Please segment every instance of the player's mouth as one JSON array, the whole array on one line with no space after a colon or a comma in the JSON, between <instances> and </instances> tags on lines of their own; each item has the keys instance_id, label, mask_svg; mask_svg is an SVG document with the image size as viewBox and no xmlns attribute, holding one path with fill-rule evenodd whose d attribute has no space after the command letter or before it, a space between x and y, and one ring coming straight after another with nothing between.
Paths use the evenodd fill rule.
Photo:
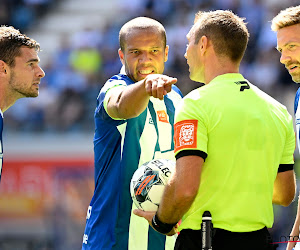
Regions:
<instances>
[{"instance_id":1,"label":"player's mouth","mask_svg":"<svg viewBox=\"0 0 300 250\"><path fill-rule=\"evenodd\" d=\"M34 82L33 85L34 86L37 88L39 88L39 86L40 82Z\"/></svg>"},{"instance_id":2,"label":"player's mouth","mask_svg":"<svg viewBox=\"0 0 300 250\"><path fill-rule=\"evenodd\" d=\"M293 66L288 66L287 68L289 72L290 73L291 73L297 70L298 68L299 70L299 66L297 65L291 65Z\"/></svg>"},{"instance_id":3,"label":"player's mouth","mask_svg":"<svg viewBox=\"0 0 300 250\"><path fill-rule=\"evenodd\" d=\"M139 72L138 70L139 74L143 75L147 75L155 73L154 72L154 70L139 70Z\"/></svg>"}]
</instances>

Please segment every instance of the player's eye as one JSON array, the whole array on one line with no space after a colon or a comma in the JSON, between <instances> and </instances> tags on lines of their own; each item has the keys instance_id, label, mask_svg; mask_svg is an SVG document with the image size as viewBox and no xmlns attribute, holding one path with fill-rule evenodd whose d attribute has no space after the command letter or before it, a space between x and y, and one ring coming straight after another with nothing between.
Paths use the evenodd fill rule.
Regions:
<instances>
[{"instance_id":1,"label":"player's eye","mask_svg":"<svg viewBox=\"0 0 300 250\"><path fill-rule=\"evenodd\" d=\"M287 47L290 49L296 48L294 47L297 45L292 44L291 44Z\"/></svg>"},{"instance_id":2,"label":"player's eye","mask_svg":"<svg viewBox=\"0 0 300 250\"><path fill-rule=\"evenodd\" d=\"M282 49L277 47L276 46L276 50L281 53L282 53Z\"/></svg>"}]
</instances>

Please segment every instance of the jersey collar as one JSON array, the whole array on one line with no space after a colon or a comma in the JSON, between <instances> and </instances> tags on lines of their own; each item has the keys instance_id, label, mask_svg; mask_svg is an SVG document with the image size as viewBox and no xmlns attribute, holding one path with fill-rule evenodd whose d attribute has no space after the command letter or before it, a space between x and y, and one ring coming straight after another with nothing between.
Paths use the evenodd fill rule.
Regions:
<instances>
[{"instance_id":1,"label":"jersey collar","mask_svg":"<svg viewBox=\"0 0 300 250\"><path fill-rule=\"evenodd\" d=\"M216 77L211 81L208 83L211 84L216 82L229 81L238 81L245 80L242 74L238 73L228 73L220 75L219 75Z\"/></svg>"}]
</instances>

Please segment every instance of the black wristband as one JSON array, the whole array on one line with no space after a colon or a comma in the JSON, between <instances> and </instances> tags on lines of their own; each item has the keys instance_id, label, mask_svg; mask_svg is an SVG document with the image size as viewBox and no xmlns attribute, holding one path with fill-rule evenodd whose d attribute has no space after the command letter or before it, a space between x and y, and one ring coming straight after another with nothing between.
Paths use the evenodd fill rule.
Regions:
<instances>
[{"instance_id":1,"label":"black wristband","mask_svg":"<svg viewBox=\"0 0 300 250\"><path fill-rule=\"evenodd\" d=\"M154 217L153 215L152 224L153 228L157 231L163 234L166 234L170 232L177 223L173 224L169 224L161 222L158 218L157 213L156 213Z\"/></svg>"}]
</instances>

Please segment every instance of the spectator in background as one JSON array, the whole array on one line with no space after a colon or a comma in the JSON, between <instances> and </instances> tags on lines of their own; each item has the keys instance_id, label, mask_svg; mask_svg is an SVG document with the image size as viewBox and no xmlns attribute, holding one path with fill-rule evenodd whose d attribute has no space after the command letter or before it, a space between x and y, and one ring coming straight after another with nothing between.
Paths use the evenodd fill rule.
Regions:
<instances>
[{"instance_id":1,"label":"spectator in background","mask_svg":"<svg viewBox=\"0 0 300 250\"><path fill-rule=\"evenodd\" d=\"M34 40L21 33L12 27L2 26L0 28L0 179L1 175L3 160L2 138L3 122L3 113L17 101L18 99L26 97L37 97L39 94L39 86L41 79L45 74L39 65L39 61L38 52L40 48L39 44Z\"/></svg>"},{"instance_id":2,"label":"spectator in background","mask_svg":"<svg viewBox=\"0 0 300 250\"><path fill-rule=\"evenodd\" d=\"M254 75L252 69L257 69L259 64L263 64L265 72L272 74L273 69L276 74L272 77L277 79L267 82L267 90L270 95L280 100L286 100L285 93L294 87L288 80L288 74L277 65L273 65L271 70L269 66L269 60L261 58L267 53L271 55L272 51L276 45L276 35L272 32L266 32L267 28L264 24L269 17L277 7L288 3L280 1L258 1L250 0L246 2L238 0L215 0L211 1L183 0L174 1L166 0L153 0L149 1L135 0L128 5L126 1L117 1L116 8L122 9L119 15L105 22L100 28L86 27L80 30L70 37L70 41L65 42L64 49L56 51L47 69L47 89L55 92L58 99L64 97L66 88L75 88L84 99L89 96L94 96L95 88L89 88L89 78L98 79L97 93L101 86L98 82L103 82L118 70L121 65L117 54L118 44L118 34L121 22L126 21L137 13L144 13L148 12L150 16L159 15L165 25L168 34L171 51L168 61L165 65L165 74L179 78L178 86L184 94L199 85L189 79L187 72L187 66L182 56L185 50L186 44L183 33L187 30L194 17L193 10L198 9L207 10L224 8L233 10L241 16L245 12L247 16L247 21L253 30L253 34L257 34L257 39L251 35L249 46L242 64L241 71L250 80L255 77L253 81L264 78L261 71L255 71ZM70 60L70 54L78 56L78 48L84 45L98 50L92 53L95 60L91 67L93 72L99 62L98 70L95 74L86 76L79 67L74 68ZM17 120L19 109L14 107L6 113L6 123L10 125L5 128L12 130L22 128L22 123L30 124L29 116L24 115L24 119ZM71 125L70 128L76 127L86 131L87 125L91 123L89 112L82 112L83 119L74 119L75 124ZM12 15L20 7L28 8L28 5L24 5L25 0L4 0ZM49 107L42 105L40 110L43 115L38 117L48 117L48 111L53 109L50 102ZM41 122L41 130L47 132L49 127L48 118ZM22 114L32 113L31 106L24 102ZM38 17L31 17L31 22L26 29L34 26ZM39 4L40 0L30 0L29 5L44 6ZM56 1L52 0L44 5L48 8ZM52 126L51 132L60 129L56 126ZM51 122L60 116L53 115ZM165 9L154 12L163 5ZM85 107L90 111L94 106L87 106ZM249 6L255 6L254 13ZM14 15L15 18L23 18L19 15ZM19 24L28 26L25 21ZM290 0L289 5L297 0ZM272 59L277 53L273 51ZM60 36L67 37L63 32ZM75 82L70 82L70 78ZM34 125L32 129L27 131L33 131ZM39 98L38 102L43 100Z\"/></svg>"},{"instance_id":3,"label":"spectator in background","mask_svg":"<svg viewBox=\"0 0 300 250\"><path fill-rule=\"evenodd\" d=\"M82 47L72 52L70 56L70 61L72 66L76 71L88 76L88 75L95 74L99 71L101 70L102 58L99 52L100 51L95 48L87 47Z\"/></svg>"}]
</instances>

